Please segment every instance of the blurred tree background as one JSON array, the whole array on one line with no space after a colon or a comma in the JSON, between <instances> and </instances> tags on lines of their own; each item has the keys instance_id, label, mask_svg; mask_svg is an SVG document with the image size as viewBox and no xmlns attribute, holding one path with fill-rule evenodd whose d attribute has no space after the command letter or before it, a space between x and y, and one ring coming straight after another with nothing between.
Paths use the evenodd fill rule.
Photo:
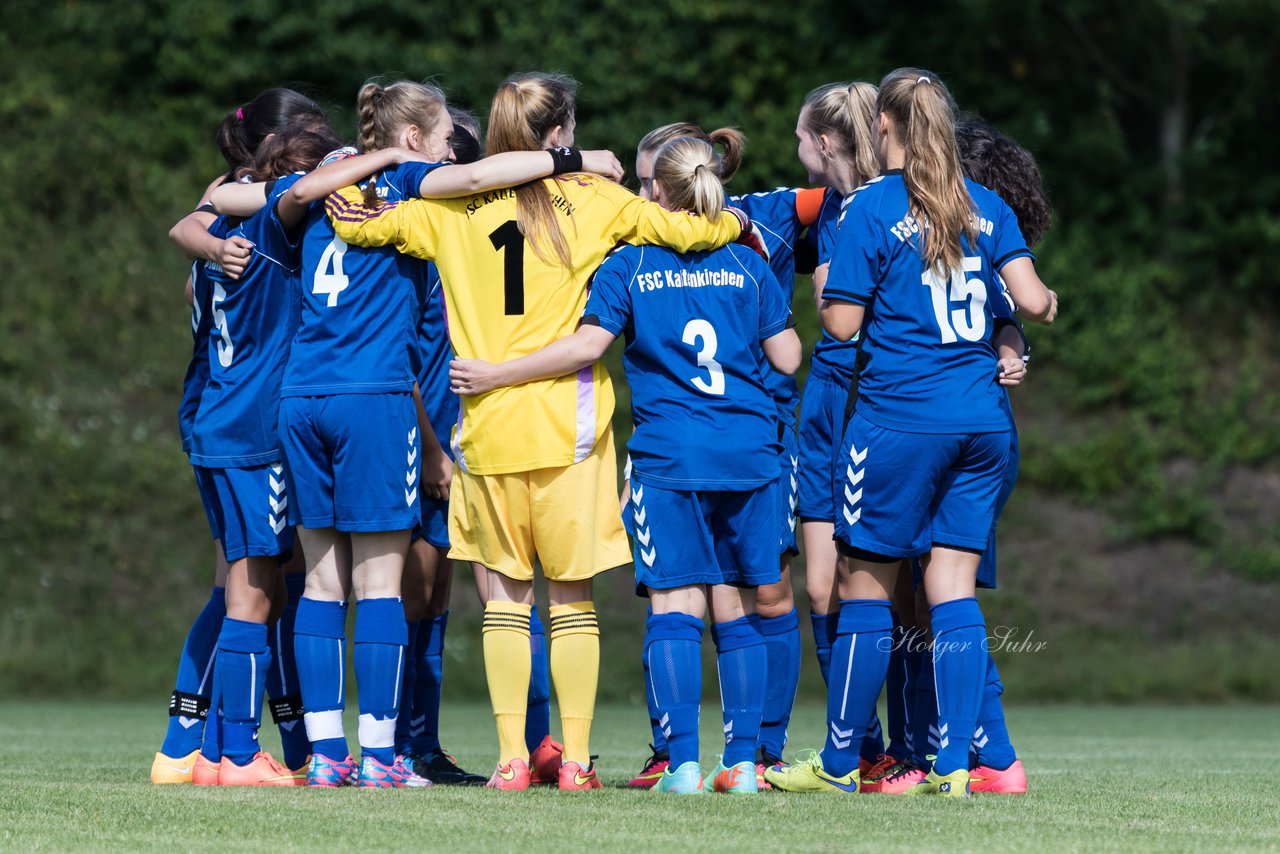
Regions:
<instances>
[{"instance_id":1,"label":"blurred tree background","mask_svg":"<svg viewBox=\"0 0 1280 854\"><path fill-rule=\"evenodd\" d=\"M1280 307L1280 172L1273 165L1280 55L1268 41L1280 19L1277 0L961 0L924 6L880 0L743 4L726 0L444 3L437 0L316 0L309 4L204 0L9 0L0 39L0 174L9 190L0 212L0 693L167 696L182 638L212 576L212 549L174 421L190 340L181 286L188 266L165 236L223 166L213 141L220 118L268 85L292 85L324 103L340 131L352 135L356 88L374 74L437 79L457 102L485 116L491 91L511 71L562 70L581 80L578 142L631 157L635 141L650 128L676 119L742 127L750 139L747 161L731 189L742 193L806 180L795 156L794 119L806 91L831 80L876 80L897 65L919 65L941 74L963 108L987 118L1037 154L1058 210L1055 226L1039 250L1041 274L1063 299L1058 324L1031 332L1035 358L1029 384L1015 394L1023 443L1022 479L1001 527L1001 590L983 596L990 626L1009 625L1044 649L997 652L1012 699L1280 698L1274 615L1280 604L1280 372L1275 343ZM608 697L637 699L642 606L631 596L628 570L602 580ZM459 627L450 633L450 691L483 691L475 606L464 576L454 598ZM805 278L797 282L796 313L809 342L818 329ZM805 693L819 689L806 657Z\"/></svg>"}]
</instances>

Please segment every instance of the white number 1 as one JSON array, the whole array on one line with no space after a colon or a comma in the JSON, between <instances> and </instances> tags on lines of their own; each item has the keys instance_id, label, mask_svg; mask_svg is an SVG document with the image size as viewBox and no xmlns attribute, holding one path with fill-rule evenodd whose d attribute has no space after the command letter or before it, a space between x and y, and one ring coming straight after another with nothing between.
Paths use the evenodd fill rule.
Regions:
<instances>
[{"instance_id":1,"label":"white number 1","mask_svg":"<svg viewBox=\"0 0 1280 854\"><path fill-rule=\"evenodd\" d=\"M723 395L725 391L725 380L722 367L714 358L717 348L717 337L714 329L710 323L703 319L693 319L688 322L683 331L682 342L696 348L701 339L701 348L696 352L697 366L706 369L711 377L709 382L700 376L691 378L692 384L701 391L713 395Z\"/></svg>"},{"instance_id":2,"label":"white number 1","mask_svg":"<svg viewBox=\"0 0 1280 854\"><path fill-rule=\"evenodd\" d=\"M968 341L978 341L986 336L986 319L984 310L987 294L985 284L979 279L968 279L964 273L979 272L982 268L981 257L963 257L961 267L951 270L949 277L945 278L932 269L922 273L922 284L930 289L932 305L940 332L942 343L956 343L958 337ZM951 303L966 303L963 307L952 310Z\"/></svg>"},{"instance_id":3,"label":"white number 1","mask_svg":"<svg viewBox=\"0 0 1280 854\"><path fill-rule=\"evenodd\" d=\"M313 294L328 295L327 307L336 307L339 293L348 287L349 279L343 272L342 262L348 245L339 237L335 235L322 254L313 282ZM327 272L331 264L333 272Z\"/></svg>"}]
</instances>

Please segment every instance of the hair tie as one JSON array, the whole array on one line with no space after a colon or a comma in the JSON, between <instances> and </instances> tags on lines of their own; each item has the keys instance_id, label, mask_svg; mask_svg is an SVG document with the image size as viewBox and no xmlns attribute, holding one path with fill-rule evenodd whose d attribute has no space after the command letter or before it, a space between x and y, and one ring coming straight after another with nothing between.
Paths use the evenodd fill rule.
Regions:
<instances>
[{"instance_id":1,"label":"hair tie","mask_svg":"<svg viewBox=\"0 0 1280 854\"><path fill-rule=\"evenodd\" d=\"M243 109L239 107L236 110L236 119L242 122L244 121Z\"/></svg>"},{"instance_id":2,"label":"hair tie","mask_svg":"<svg viewBox=\"0 0 1280 854\"><path fill-rule=\"evenodd\" d=\"M916 80L917 84L923 83L928 84L932 81L926 76L921 76Z\"/></svg>"}]
</instances>

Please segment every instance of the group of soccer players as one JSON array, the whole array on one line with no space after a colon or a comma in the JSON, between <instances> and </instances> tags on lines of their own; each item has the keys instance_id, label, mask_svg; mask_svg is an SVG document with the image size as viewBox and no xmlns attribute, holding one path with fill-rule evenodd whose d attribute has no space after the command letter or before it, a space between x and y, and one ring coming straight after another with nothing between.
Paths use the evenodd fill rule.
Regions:
<instances>
[{"instance_id":1,"label":"group of soccer players","mask_svg":"<svg viewBox=\"0 0 1280 854\"><path fill-rule=\"evenodd\" d=\"M809 94L797 119L798 154L816 188L724 197L746 143L739 132L668 124L644 137L637 152L640 197L617 185L623 170L610 152L574 149L576 83L557 74L515 74L494 95L482 159L478 123L425 83L367 84L358 95L359 150L343 148L315 103L287 89L268 90L224 119L218 141L230 170L170 235L192 259L193 350L179 420L218 552L214 590L185 642L165 740L151 767L154 783L392 787L485 783L457 766L442 748L437 727L453 559L470 562L484 609L483 649L500 750L490 788L600 789L589 746L599 666L599 630L591 593L593 576L631 561L649 608L643 652L655 754L632 784L671 793L791 791L943 793L1025 790L1025 778L1008 739L974 583L994 586L994 523L1016 477L1016 436L1005 388L1022 380L1027 346L1017 316L1050 323L1057 299L1037 278L1021 225L1038 240L1049 211L1033 159L1005 137L978 123L957 127L950 93L931 72L899 68L879 85L832 83ZM789 564L801 524L812 627L829 695L824 749L789 767L781 761L801 662ZM719 763L705 778L697 760L702 636L709 613L718 658L725 740ZM634 426L619 514L611 380L599 358L622 335ZM790 310L796 268L812 274L823 333L802 398L792 376L803 358ZM354 587L360 760L353 759L344 729L347 606ZM264 694L281 731L282 762L257 747ZM535 565L548 578L550 641L532 600ZM555 683L563 740L551 738L548 699ZM874 707L888 681L887 747Z\"/></svg>"}]
</instances>

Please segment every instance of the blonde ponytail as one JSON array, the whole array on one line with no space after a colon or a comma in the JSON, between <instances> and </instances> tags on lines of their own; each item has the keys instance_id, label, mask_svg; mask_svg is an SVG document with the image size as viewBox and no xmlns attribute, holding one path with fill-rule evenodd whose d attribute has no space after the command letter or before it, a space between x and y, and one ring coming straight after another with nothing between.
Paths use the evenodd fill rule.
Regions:
<instances>
[{"instance_id":1,"label":"blonde ponytail","mask_svg":"<svg viewBox=\"0 0 1280 854\"><path fill-rule=\"evenodd\" d=\"M362 86L357 99L358 145L363 154L395 146L403 130L409 126L416 126L423 135L430 133L447 109L444 93L434 85L409 81L398 81L384 86L373 79ZM363 197L367 207L378 207L382 203L376 192L376 176L366 186Z\"/></svg>"},{"instance_id":2,"label":"blonde ponytail","mask_svg":"<svg viewBox=\"0 0 1280 854\"><path fill-rule=\"evenodd\" d=\"M696 138L720 149L722 183L728 183L736 173L740 166L746 149L746 137L739 129L730 127L719 128L708 133L694 123L680 122L662 126L651 131L642 138L637 148L638 155L648 152L656 152L665 144L679 138L686 137Z\"/></svg>"},{"instance_id":3,"label":"blonde ponytail","mask_svg":"<svg viewBox=\"0 0 1280 854\"><path fill-rule=\"evenodd\" d=\"M660 183L663 199L668 208L674 210L687 210L708 218L718 217L725 207L725 198L722 181L722 158L709 143L696 137L687 136L675 138L657 150L654 162L654 179Z\"/></svg>"},{"instance_id":4,"label":"blonde ponytail","mask_svg":"<svg viewBox=\"0 0 1280 854\"><path fill-rule=\"evenodd\" d=\"M534 72L511 76L500 86L492 102L485 147L489 155L510 151L538 151L544 148L543 140L555 127L568 125L574 117L577 82L568 77ZM572 266L571 252L557 218L548 189L541 180L515 187L518 226L537 256L545 261L544 246L549 242L556 257L566 269Z\"/></svg>"},{"instance_id":5,"label":"blonde ponytail","mask_svg":"<svg viewBox=\"0 0 1280 854\"><path fill-rule=\"evenodd\" d=\"M824 135L835 144L835 155L847 162L854 172L853 183L855 188L879 173L880 167L872 139L872 123L877 95L877 87L865 82L838 82L817 87L806 96L803 106L807 117L806 129L815 137Z\"/></svg>"},{"instance_id":6,"label":"blonde ponytail","mask_svg":"<svg viewBox=\"0 0 1280 854\"><path fill-rule=\"evenodd\" d=\"M895 126L897 139L904 149L903 175L913 215L922 227L923 240L922 255L929 268L940 272L960 267L962 255L961 236L972 242L977 238L973 202L965 185L955 135L955 104L944 84L930 72L913 68L902 68L888 74L881 83L876 110L889 116Z\"/></svg>"}]
</instances>

